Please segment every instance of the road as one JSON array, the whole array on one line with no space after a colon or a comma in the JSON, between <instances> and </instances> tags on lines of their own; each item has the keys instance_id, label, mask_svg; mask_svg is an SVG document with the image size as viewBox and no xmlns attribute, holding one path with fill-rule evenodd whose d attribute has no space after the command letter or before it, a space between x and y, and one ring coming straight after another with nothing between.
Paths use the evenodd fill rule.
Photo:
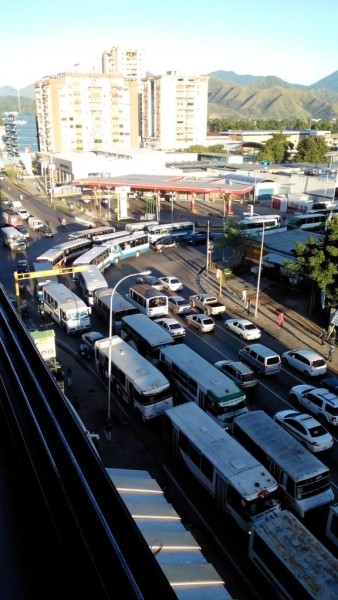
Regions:
<instances>
[{"instance_id":1,"label":"road","mask_svg":"<svg viewBox=\"0 0 338 600\"><path fill-rule=\"evenodd\" d=\"M160 433L155 426L146 426L124 410L125 417L129 423L120 418L121 431L132 428L144 442L149 459L149 469L160 482L164 482L167 488L172 491L173 502L177 502L179 513L184 521L196 523L196 507L202 520L196 533L202 544L210 554L215 565L226 580L231 576L222 563L226 555L229 564L234 563L230 571L244 561L249 576L255 582L255 586L264 588L259 597L269 597L269 590L265 590L265 586L255 575L245 560L246 541L242 539L236 541L236 553L229 540L237 540L238 533L229 518L213 510L209 497L190 476L169 458L161 443ZM143 271L150 267L154 276L175 275L184 282L184 289L180 294L187 298L198 291L196 275L206 262L205 246L193 247L187 246L158 254L152 251L129 262L116 265L104 273L110 287L114 286L120 279L129 273ZM237 359L239 348L245 344L233 334L224 328L223 319L217 321L214 333L203 335L191 330L187 331L185 342L211 363L224 358ZM264 409L268 414L272 415L279 410L292 406L288 398L288 392L291 387L300 383L305 383L303 379L284 367L280 374L270 379L263 379L250 401L250 407ZM34 199L23 201L24 206L41 219L50 221L57 234L52 239L40 238L39 233L33 233L27 248L27 257L31 264L37 256L55 244L65 241L69 232L78 228L76 224L69 223L66 227L60 226L57 215L52 207L45 205L37 205ZM2 283L10 292L14 293L13 272L17 258L4 248L0 248L2 264ZM333 488L338 492L338 466L337 443L332 449L319 457L331 469ZM36 308L33 283L28 284L28 299L32 308L31 315L26 324L33 328L39 327L41 323ZM281 354L286 348L276 339L264 331L261 342ZM58 338L76 351L80 343L78 337L70 338L55 325L55 331ZM107 466L117 466L118 457L114 458L104 444L102 458ZM108 335L108 323L105 324L92 314L92 328ZM122 294L127 293L131 279L118 286L118 292ZM238 598L245 598L245 587L242 591L237 577L236 592ZM77 289L69 275L64 280L70 288ZM134 456L136 469L140 461L137 457L139 446L137 442ZM194 507L183 500L187 498L194 498ZM94 424L89 422L85 425L91 430L95 428ZM337 433L332 432L336 442L338 441ZM125 437L130 444L130 435ZM209 534L213 539L212 545L209 539ZM225 319L233 316L227 313ZM142 460L142 469L146 461ZM180 482L177 488L176 481Z\"/></svg>"}]
</instances>

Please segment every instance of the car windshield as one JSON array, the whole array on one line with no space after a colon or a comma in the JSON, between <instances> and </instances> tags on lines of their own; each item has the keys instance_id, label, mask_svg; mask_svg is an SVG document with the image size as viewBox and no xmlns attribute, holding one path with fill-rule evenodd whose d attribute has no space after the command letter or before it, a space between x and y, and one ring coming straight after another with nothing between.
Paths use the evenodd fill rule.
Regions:
<instances>
[{"instance_id":1,"label":"car windshield","mask_svg":"<svg viewBox=\"0 0 338 600\"><path fill-rule=\"evenodd\" d=\"M245 330L256 330L256 326L254 324L250 323L251 324L246 324L244 327Z\"/></svg>"},{"instance_id":2,"label":"car windshield","mask_svg":"<svg viewBox=\"0 0 338 600\"><path fill-rule=\"evenodd\" d=\"M211 319L205 318L207 319L201 319L202 323L205 325L211 325L213 324L213 320Z\"/></svg>"},{"instance_id":3,"label":"car windshield","mask_svg":"<svg viewBox=\"0 0 338 600\"><path fill-rule=\"evenodd\" d=\"M312 364L314 369L319 367L325 366L325 364L326 364L324 359L317 359L319 360L314 360Z\"/></svg>"},{"instance_id":4,"label":"car windshield","mask_svg":"<svg viewBox=\"0 0 338 600\"><path fill-rule=\"evenodd\" d=\"M187 304L185 300L181 299L183 300L174 300L174 304L175 302L178 306L182 306Z\"/></svg>"},{"instance_id":5,"label":"car windshield","mask_svg":"<svg viewBox=\"0 0 338 600\"><path fill-rule=\"evenodd\" d=\"M181 329L181 325L178 323L176 324L172 324L169 326L171 330L176 330Z\"/></svg>"}]
</instances>

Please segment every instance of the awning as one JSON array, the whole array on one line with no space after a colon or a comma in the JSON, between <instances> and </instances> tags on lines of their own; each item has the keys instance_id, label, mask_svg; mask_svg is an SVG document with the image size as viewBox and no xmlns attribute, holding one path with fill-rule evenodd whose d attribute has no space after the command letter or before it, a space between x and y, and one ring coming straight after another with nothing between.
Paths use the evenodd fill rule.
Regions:
<instances>
[{"instance_id":1,"label":"awning","mask_svg":"<svg viewBox=\"0 0 338 600\"><path fill-rule=\"evenodd\" d=\"M283 266L285 261L297 262L297 260L293 257L289 255L288 256L275 253L271 252L263 256L263 262L266 263L270 263L279 265Z\"/></svg>"}]
</instances>

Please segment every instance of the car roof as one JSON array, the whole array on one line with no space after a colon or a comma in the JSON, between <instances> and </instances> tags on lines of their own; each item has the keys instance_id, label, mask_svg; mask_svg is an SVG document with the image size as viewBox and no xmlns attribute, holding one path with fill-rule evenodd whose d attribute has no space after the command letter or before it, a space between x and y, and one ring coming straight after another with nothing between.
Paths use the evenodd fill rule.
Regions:
<instances>
[{"instance_id":1,"label":"car roof","mask_svg":"<svg viewBox=\"0 0 338 600\"><path fill-rule=\"evenodd\" d=\"M176 319L169 317L162 317L164 318L155 319L155 322L164 322L168 324L177 324L177 323L181 325Z\"/></svg>"},{"instance_id":2,"label":"car roof","mask_svg":"<svg viewBox=\"0 0 338 600\"><path fill-rule=\"evenodd\" d=\"M99 339L104 338L104 335L101 333L96 331L92 331L84 334L82 335L86 337L86 338L93 339Z\"/></svg>"},{"instance_id":3,"label":"car roof","mask_svg":"<svg viewBox=\"0 0 338 600\"><path fill-rule=\"evenodd\" d=\"M323 356L317 352L314 351L309 349L300 349L296 350L290 350L285 353L287 354L291 352L295 352L304 356L311 358L315 357L318 358L323 358Z\"/></svg>"}]
</instances>

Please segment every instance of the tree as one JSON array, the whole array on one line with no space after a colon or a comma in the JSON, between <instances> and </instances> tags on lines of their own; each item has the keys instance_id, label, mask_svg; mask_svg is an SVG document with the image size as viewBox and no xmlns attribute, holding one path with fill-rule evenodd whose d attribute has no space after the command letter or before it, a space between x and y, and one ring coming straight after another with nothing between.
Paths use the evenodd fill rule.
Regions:
<instances>
[{"instance_id":1,"label":"tree","mask_svg":"<svg viewBox=\"0 0 338 600\"><path fill-rule=\"evenodd\" d=\"M297 152L294 158L294 162L305 162L318 164L319 163L328 162L327 154L330 150L323 137L319 136L314 137L310 136L312 137L307 137L299 142L297 149Z\"/></svg>"},{"instance_id":2,"label":"tree","mask_svg":"<svg viewBox=\"0 0 338 600\"><path fill-rule=\"evenodd\" d=\"M244 254L249 242L243 231L240 227L238 221L231 217L225 217L224 222L224 235L220 238L217 239L216 247L223 249L223 248L230 247L233 249L234 258L238 259Z\"/></svg>"},{"instance_id":3,"label":"tree","mask_svg":"<svg viewBox=\"0 0 338 600\"><path fill-rule=\"evenodd\" d=\"M307 239L306 244L296 243L293 253L297 262L287 261L284 262L284 267L291 273L295 275L300 275L314 281L317 285L319 290L325 293L326 304L330 307L338 307L338 217L334 216L328 220L324 237L319 243L310 237Z\"/></svg>"},{"instance_id":4,"label":"tree","mask_svg":"<svg viewBox=\"0 0 338 600\"><path fill-rule=\"evenodd\" d=\"M259 161L264 160L276 163L284 162L288 156L289 143L286 135L279 133L273 135L266 143L263 150L258 153L257 160Z\"/></svg>"}]
</instances>

